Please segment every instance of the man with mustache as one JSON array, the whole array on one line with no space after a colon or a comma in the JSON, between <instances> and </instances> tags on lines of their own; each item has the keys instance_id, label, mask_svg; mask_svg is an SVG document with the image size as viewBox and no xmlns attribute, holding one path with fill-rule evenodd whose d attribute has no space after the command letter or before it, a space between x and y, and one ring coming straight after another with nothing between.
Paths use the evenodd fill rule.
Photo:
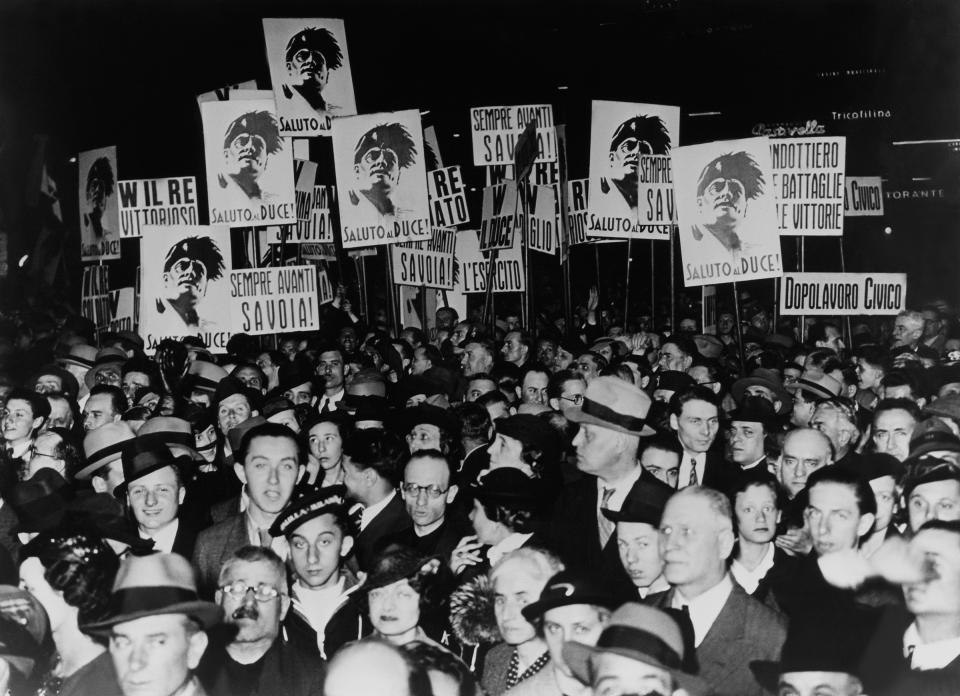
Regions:
<instances>
[{"instance_id":1,"label":"man with mustache","mask_svg":"<svg viewBox=\"0 0 960 696\"><path fill-rule=\"evenodd\" d=\"M332 33L324 28L311 27L304 29L293 36L288 43L285 52L285 64L289 82L282 87L284 97L293 100L295 92L305 99L309 105L319 113L337 114L342 108L330 103L324 96L323 92L329 83L330 72L342 67L343 57L341 49Z\"/></svg>"},{"instance_id":2,"label":"man with mustache","mask_svg":"<svg viewBox=\"0 0 960 696\"><path fill-rule=\"evenodd\" d=\"M765 182L762 171L756 161L746 151L721 155L712 160L701 172L697 185L697 200L701 223L692 228L695 241L715 240L734 256L744 251L744 241L741 237L739 228L747 214L748 201L762 195ZM705 236L704 230L710 234Z\"/></svg>"},{"instance_id":3,"label":"man with mustache","mask_svg":"<svg viewBox=\"0 0 960 696\"><path fill-rule=\"evenodd\" d=\"M267 111L254 111L242 115L232 122L226 132L223 144L224 167L222 173L218 175L218 182L221 188L228 189L239 207L247 207L253 202L264 203L277 199L276 195L262 190L258 181L266 170L268 156L277 153L283 149L278 123L274 115Z\"/></svg>"},{"instance_id":4,"label":"man with mustache","mask_svg":"<svg viewBox=\"0 0 960 696\"><path fill-rule=\"evenodd\" d=\"M375 208L376 216L397 216L405 212L397 206L396 195L400 177L400 169L409 167L414 164L418 155L414 141L408 130L400 122L378 125L362 136L355 149L354 170L358 188L349 192L350 203L354 206Z\"/></svg>"},{"instance_id":5,"label":"man with mustache","mask_svg":"<svg viewBox=\"0 0 960 696\"><path fill-rule=\"evenodd\" d=\"M605 196L616 190L621 200L613 198L615 208L629 208L629 218L637 220L638 213L638 175L639 159L641 155L669 155L671 144L669 134L663 121L657 116L640 115L629 119L619 125L613 134L610 145L608 158L610 171L609 176L601 179L601 193Z\"/></svg>"},{"instance_id":6,"label":"man with mustache","mask_svg":"<svg viewBox=\"0 0 960 696\"><path fill-rule=\"evenodd\" d=\"M218 328L217 322L199 316L197 308L206 295L208 283L221 279L225 268L223 256L217 244L209 237L192 236L181 240L168 250L163 269L163 298L156 298L157 313L165 314L168 310L183 323L180 332L208 331ZM170 321L177 322L171 315Z\"/></svg>"},{"instance_id":7,"label":"man with mustache","mask_svg":"<svg viewBox=\"0 0 960 696\"><path fill-rule=\"evenodd\" d=\"M246 696L254 694L275 694L279 696L303 696L320 693L319 687L323 672L316 647L299 641L293 633L281 632L280 625L291 606L284 563L278 555L268 548L253 545L240 548L227 559L220 571L215 600L224 611L224 632L212 635L212 642L197 670L197 675L210 696Z\"/></svg>"}]
</instances>

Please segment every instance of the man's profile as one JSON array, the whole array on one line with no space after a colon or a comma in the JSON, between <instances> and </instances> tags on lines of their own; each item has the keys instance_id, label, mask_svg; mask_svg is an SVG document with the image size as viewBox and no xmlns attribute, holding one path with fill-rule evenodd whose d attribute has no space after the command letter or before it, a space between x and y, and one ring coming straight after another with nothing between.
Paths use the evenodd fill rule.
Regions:
<instances>
[{"instance_id":1,"label":"man's profile","mask_svg":"<svg viewBox=\"0 0 960 696\"><path fill-rule=\"evenodd\" d=\"M206 330L216 326L216 322L202 318L198 315L197 306L206 295L208 283L220 279L223 275L225 269L223 256L218 246L210 237L185 237L168 250L164 264L162 278L163 285L162 298L156 298L156 308L158 313L163 314L169 309L182 321L187 330Z\"/></svg>"},{"instance_id":2,"label":"man's profile","mask_svg":"<svg viewBox=\"0 0 960 696\"><path fill-rule=\"evenodd\" d=\"M611 193L611 187L617 190L635 218L638 206L638 168L641 155L669 155L671 145L670 136L664 123L660 117L641 115L626 120L617 127L611 139L608 156L609 168L608 176L601 178L601 193L606 194Z\"/></svg>"},{"instance_id":3,"label":"man's profile","mask_svg":"<svg viewBox=\"0 0 960 696\"><path fill-rule=\"evenodd\" d=\"M328 29L311 27L306 28L292 36L286 47L285 54L286 83L282 87L283 95L288 99L294 98L294 92L300 94L312 108L319 112L337 112L342 107L330 103L323 94L330 77L330 72L341 67L343 62L343 55L337 40Z\"/></svg>"},{"instance_id":4,"label":"man's profile","mask_svg":"<svg viewBox=\"0 0 960 696\"><path fill-rule=\"evenodd\" d=\"M104 236L103 218L107 205L107 199L114 193L114 176L110 160L106 157L100 157L95 160L88 173L86 187L86 199L89 206L88 212L84 214L84 226L93 230L94 237L99 238Z\"/></svg>"},{"instance_id":5,"label":"man's profile","mask_svg":"<svg viewBox=\"0 0 960 696\"><path fill-rule=\"evenodd\" d=\"M259 181L266 168L268 156L281 151L283 147L278 124L274 115L267 111L253 111L242 115L229 124L225 135L223 145L223 156L224 160L222 173L218 175L218 182L221 188L230 189L233 193L251 201L263 201L276 198L276 195L263 191Z\"/></svg>"},{"instance_id":6,"label":"man's profile","mask_svg":"<svg viewBox=\"0 0 960 696\"><path fill-rule=\"evenodd\" d=\"M396 215L402 212L398 207L396 198L401 168L406 168L414 164L418 153L414 140L407 128L399 123L381 124L366 132L357 143L354 154L354 172L356 180L356 189L349 192L350 201L353 206L361 206L365 201L376 209L380 215Z\"/></svg>"},{"instance_id":7,"label":"man's profile","mask_svg":"<svg viewBox=\"0 0 960 696\"><path fill-rule=\"evenodd\" d=\"M741 224L747 215L748 202L763 194L765 182L763 174L758 164L749 153L741 151L721 155L710 161L700 174L697 185L697 201L700 223L692 227L693 237L697 242L704 238L704 229L716 238L726 250L739 253L743 247Z\"/></svg>"}]
</instances>

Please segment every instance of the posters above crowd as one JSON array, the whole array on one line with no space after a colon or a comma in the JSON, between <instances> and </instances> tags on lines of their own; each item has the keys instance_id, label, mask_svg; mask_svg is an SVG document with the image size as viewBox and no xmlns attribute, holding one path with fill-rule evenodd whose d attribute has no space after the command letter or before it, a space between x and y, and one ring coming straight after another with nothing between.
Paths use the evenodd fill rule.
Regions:
<instances>
[{"instance_id":1,"label":"posters above crowd","mask_svg":"<svg viewBox=\"0 0 960 696\"><path fill-rule=\"evenodd\" d=\"M399 285L422 286L446 290L453 290L455 285L456 230L450 229L434 228L432 240L424 243L397 245L391 246L391 259L394 282Z\"/></svg>"},{"instance_id":2,"label":"posters above crowd","mask_svg":"<svg viewBox=\"0 0 960 696\"><path fill-rule=\"evenodd\" d=\"M780 295L780 311L782 315L828 316L850 315L895 315L904 310L907 290L907 276L902 273L785 273L781 284Z\"/></svg>"},{"instance_id":3,"label":"posters above crowd","mask_svg":"<svg viewBox=\"0 0 960 696\"><path fill-rule=\"evenodd\" d=\"M132 332L136 331L135 316L135 287L126 287L109 291L109 320L106 330L113 332Z\"/></svg>"},{"instance_id":4,"label":"posters above crowd","mask_svg":"<svg viewBox=\"0 0 960 696\"><path fill-rule=\"evenodd\" d=\"M772 171L769 138L760 137L738 140L713 142L676 148L672 152L684 286L688 287L782 276L781 250L771 179Z\"/></svg>"},{"instance_id":5,"label":"posters above crowd","mask_svg":"<svg viewBox=\"0 0 960 696\"><path fill-rule=\"evenodd\" d=\"M161 340L168 337L178 339L187 336L200 336L213 353L224 353L231 334L230 299L229 287L232 264L229 227L221 226L186 226L160 227L146 226L140 240L141 278L139 331L144 340L146 353L152 354Z\"/></svg>"},{"instance_id":6,"label":"posters above crowd","mask_svg":"<svg viewBox=\"0 0 960 696\"><path fill-rule=\"evenodd\" d=\"M526 186L524 196L526 242L530 250L552 255L556 253L558 247L556 219L556 202L554 188L550 186Z\"/></svg>"},{"instance_id":7,"label":"posters above crowd","mask_svg":"<svg viewBox=\"0 0 960 696\"><path fill-rule=\"evenodd\" d=\"M566 232L568 240L570 246L586 243L590 241L587 235L587 230L589 223L588 199L589 195L589 178L571 180L567 182L566 212L567 216Z\"/></svg>"},{"instance_id":8,"label":"posters above crowd","mask_svg":"<svg viewBox=\"0 0 960 696\"><path fill-rule=\"evenodd\" d=\"M165 226L176 225L198 225L196 178L191 176L171 178L118 181L120 225L120 238L135 238L141 236L141 228L145 225Z\"/></svg>"},{"instance_id":9,"label":"posters above crowd","mask_svg":"<svg viewBox=\"0 0 960 696\"><path fill-rule=\"evenodd\" d=\"M334 300L335 294L333 286L329 279L329 275L326 269L322 268L317 268L318 301L320 305L327 304Z\"/></svg>"},{"instance_id":10,"label":"posters above crowd","mask_svg":"<svg viewBox=\"0 0 960 696\"><path fill-rule=\"evenodd\" d=\"M78 158L79 182L78 198L81 227L81 261L115 260L120 258L120 228L117 189L117 151L115 146L80 152Z\"/></svg>"},{"instance_id":11,"label":"posters above crowd","mask_svg":"<svg viewBox=\"0 0 960 696\"><path fill-rule=\"evenodd\" d=\"M844 211L844 216L884 216L883 197L883 187L881 177L852 177L848 176L845 180Z\"/></svg>"},{"instance_id":12,"label":"posters above crowd","mask_svg":"<svg viewBox=\"0 0 960 696\"><path fill-rule=\"evenodd\" d=\"M286 137L330 135L333 118L357 114L351 69L343 19L263 18L263 26L267 60L276 102L281 134Z\"/></svg>"},{"instance_id":13,"label":"posters above crowd","mask_svg":"<svg viewBox=\"0 0 960 696\"><path fill-rule=\"evenodd\" d=\"M546 104L537 105L476 107L470 110L470 119L474 166L513 165L516 146L520 135L531 121L535 121L538 152L535 162L552 162L558 159L557 135L553 117L552 105Z\"/></svg>"},{"instance_id":14,"label":"posters above crowd","mask_svg":"<svg viewBox=\"0 0 960 696\"><path fill-rule=\"evenodd\" d=\"M516 181L507 180L502 183L484 188L483 193L479 247L480 251L488 251L498 249L508 249L515 246L517 219L519 212L519 204Z\"/></svg>"},{"instance_id":15,"label":"posters above crowd","mask_svg":"<svg viewBox=\"0 0 960 696\"><path fill-rule=\"evenodd\" d=\"M456 251L459 271L455 281L454 292L467 294L482 293L486 291L488 274L490 263L489 256L480 251L479 234L476 230L462 230L457 233ZM494 266L494 273L492 281L492 289L493 293L510 292L523 292L526 288L526 279L519 239L518 237L513 246L499 251Z\"/></svg>"},{"instance_id":16,"label":"posters above crowd","mask_svg":"<svg viewBox=\"0 0 960 696\"><path fill-rule=\"evenodd\" d=\"M680 109L675 106L594 100L592 106L589 170L590 190L588 235L596 237L660 239L669 240L674 218L672 166L664 160L678 143L679 133Z\"/></svg>"},{"instance_id":17,"label":"posters above crowd","mask_svg":"<svg viewBox=\"0 0 960 696\"><path fill-rule=\"evenodd\" d=\"M774 139L770 141L772 165L771 183L774 194L778 231L783 235L843 235L844 184L846 137L807 137L802 138Z\"/></svg>"},{"instance_id":18,"label":"posters above crowd","mask_svg":"<svg viewBox=\"0 0 960 696\"><path fill-rule=\"evenodd\" d=\"M290 141L280 135L272 93L259 91L256 99L202 103L200 108L203 124L209 218L210 224L232 227L245 227L275 224L293 224L297 221L294 190L294 172Z\"/></svg>"},{"instance_id":19,"label":"posters above crowd","mask_svg":"<svg viewBox=\"0 0 960 696\"><path fill-rule=\"evenodd\" d=\"M419 111L408 110L339 118L334 121L332 133L334 161L339 198L341 237L344 249L430 239L430 209L427 189L422 130Z\"/></svg>"},{"instance_id":20,"label":"posters above crowd","mask_svg":"<svg viewBox=\"0 0 960 696\"><path fill-rule=\"evenodd\" d=\"M251 335L260 335L319 330L318 269L310 264L280 267L233 270L230 274L229 296L231 305L232 329L235 333L245 333Z\"/></svg>"},{"instance_id":21,"label":"posters above crowd","mask_svg":"<svg viewBox=\"0 0 960 696\"><path fill-rule=\"evenodd\" d=\"M109 267L105 265L84 266L82 280L81 305L81 315L93 322L98 332L106 330L110 320L109 277Z\"/></svg>"},{"instance_id":22,"label":"posters above crowd","mask_svg":"<svg viewBox=\"0 0 960 696\"><path fill-rule=\"evenodd\" d=\"M466 187L463 181L459 165L432 170L427 173L427 185L430 204L430 222L432 227L450 227L469 223L470 219L466 195Z\"/></svg>"},{"instance_id":23,"label":"posters above crowd","mask_svg":"<svg viewBox=\"0 0 960 696\"><path fill-rule=\"evenodd\" d=\"M335 244L331 243L301 243L300 248L301 258L306 261L320 261L333 262L337 261Z\"/></svg>"},{"instance_id":24,"label":"posters above crowd","mask_svg":"<svg viewBox=\"0 0 960 696\"><path fill-rule=\"evenodd\" d=\"M211 91L202 93L197 96L198 105L206 102L221 101L227 101L234 99L243 98L243 95L249 95L249 93L257 90L257 85L255 80L250 80L224 86Z\"/></svg>"}]
</instances>

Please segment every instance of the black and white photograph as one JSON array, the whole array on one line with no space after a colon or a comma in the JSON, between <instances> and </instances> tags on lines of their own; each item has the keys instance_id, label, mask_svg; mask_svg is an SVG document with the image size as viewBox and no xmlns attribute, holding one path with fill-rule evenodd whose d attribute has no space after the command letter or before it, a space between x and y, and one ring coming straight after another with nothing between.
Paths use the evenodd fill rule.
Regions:
<instances>
[{"instance_id":1,"label":"black and white photograph","mask_svg":"<svg viewBox=\"0 0 960 696\"><path fill-rule=\"evenodd\" d=\"M81 256L84 261L94 261L120 259L120 225L117 180L117 147L109 147L81 152L77 160L80 173L79 200L81 224Z\"/></svg>"}]
</instances>

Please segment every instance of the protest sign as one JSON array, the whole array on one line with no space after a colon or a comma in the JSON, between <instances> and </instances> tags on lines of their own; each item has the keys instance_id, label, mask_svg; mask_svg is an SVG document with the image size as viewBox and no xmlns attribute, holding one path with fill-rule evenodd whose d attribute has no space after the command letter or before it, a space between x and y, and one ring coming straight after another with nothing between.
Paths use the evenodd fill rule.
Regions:
<instances>
[{"instance_id":1,"label":"protest sign","mask_svg":"<svg viewBox=\"0 0 960 696\"><path fill-rule=\"evenodd\" d=\"M120 221L120 238L133 238L141 236L142 225L168 226L173 225L198 225L198 218L195 176L172 178L118 181Z\"/></svg>"},{"instance_id":2,"label":"protest sign","mask_svg":"<svg viewBox=\"0 0 960 696\"><path fill-rule=\"evenodd\" d=\"M776 225L774 198L771 183L771 156L768 137L721 141L677 148L672 151L684 283L686 287L782 276L781 240Z\"/></svg>"},{"instance_id":3,"label":"protest sign","mask_svg":"<svg viewBox=\"0 0 960 696\"><path fill-rule=\"evenodd\" d=\"M116 146L80 152L78 157L79 179L79 191L78 195L81 226L81 261L120 259L120 230L118 198L116 189L117 175L117 155Z\"/></svg>"},{"instance_id":4,"label":"protest sign","mask_svg":"<svg viewBox=\"0 0 960 696\"><path fill-rule=\"evenodd\" d=\"M844 216L883 216L884 212L883 203L882 177L849 177L845 178Z\"/></svg>"},{"instance_id":5,"label":"protest sign","mask_svg":"<svg viewBox=\"0 0 960 696\"><path fill-rule=\"evenodd\" d=\"M207 102L235 100L245 98L249 98L249 93L257 91L257 85L255 80L250 80L229 85L207 92L199 94L197 98L198 105Z\"/></svg>"},{"instance_id":6,"label":"protest sign","mask_svg":"<svg viewBox=\"0 0 960 696\"><path fill-rule=\"evenodd\" d=\"M402 285L424 286L440 289L453 290L455 285L455 252L456 234L454 229L440 229L434 228L433 237L429 242L406 245L394 245L391 249L391 259L395 284Z\"/></svg>"},{"instance_id":7,"label":"protest sign","mask_svg":"<svg viewBox=\"0 0 960 696\"><path fill-rule=\"evenodd\" d=\"M480 250L478 232L474 230L463 230L458 232L456 245L459 264L459 273L455 281L455 292L468 294L485 292L490 261L484 255ZM525 290L525 271L518 239L513 247L499 251L495 264L492 285L493 293L508 292L521 292Z\"/></svg>"},{"instance_id":8,"label":"protest sign","mask_svg":"<svg viewBox=\"0 0 960 696\"><path fill-rule=\"evenodd\" d=\"M341 237L344 249L430 239L430 210L427 189L423 139L419 110L404 111L364 115L335 119L333 127L333 149L339 198Z\"/></svg>"},{"instance_id":9,"label":"protest sign","mask_svg":"<svg viewBox=\"0 0 960 696\"><path fill-rule=\"evenodd\" d=\"M357 114L344 23L342 19L264 18L263 24L266 52L276 103L281 133L284 137L330 135L333 118Z\"/></svg>"},{"instance_id":10,"label":"protest sign","mask_svg":"<svg viewBox=\"0 0 960 696\"><path fill-rule=\"evenodd\" d=\"M482 214L479 245L482 252L497 249L508 249L515 246L515 230L518 207L517 186L515 181L508 180L500 184L487 187L483 190Z\"/></svg>"},{"instance_id":11,"label":"protest sign","mask_svg":"<svg viewBox=\"0 0 960 696\"><path fill-rule=\"evenodd\" d=\"M110 319L109 276L109 268L103 265L85 267L83 271L81 302L81 315L93 322L98 332L106 330Z\"/></svg>"},{"instance_id":12,"label":"protest sign","mask_svg":"<svg viewBox=\"0 0 960 696\"><path fill-rule=\"evenodd\" d=\"M430 222L432 227L449 227L469 223L469 213L466 196L466 188L463 182L459 166L452 166L427 172L427 184L430 203Z\"/></svg>"},{"instance_id":13,"label":"protest sign","mask_svg":"<svg viewBox=\"0 0 960 696\"><path fill-rule=\"evenodd\" d=\"M535 162L549 162L556 161L558 156L556 135L551 104L538 105L480 107L471 109L470 117L474 162L475 166L482 166L514 164L515 149L520 136L531 120L536 120L536 139L539 150Z\"/></svg>"},{"instance_id":14,"label":"protest sign","mask_svg":"<svg viewBox=\"0 0 960 696\"><path fill-rule=\"evenodd\" d=\"M595 100L592 104L590 163L589 236L613 238L636 238L669 240L673 222L672 168L662 158L668 156L679 141L680 108L672 106ZM645 160L641 168L642 156L659 156Z\"/></svg>"},{"instance_id":15,"label":"protest sign","mask_svg":"<svg viewBox=\"0 0 960 696\"><path fill-rule=\"evenodd\" d=\"M703 285L701 288L701 333L712 335L716 335L717 329L717 308L716 285Z\"/></svg>"},{"instance_id":16,"label":"protest sign","mask_svg":"<svg viewBox=\"0 0 960 696\"><path fill-rule=\"evenodd\" d=\"M589 178L571 180L567 182L567 224L566 229L568 237L568 244L572 246L589 242L590 240L587 236L587 230L589 223L588 201L589 187Z\"/></svg>"},{"instance_id":17,"label":"protest sign","mask_svg":"<svg viewBox=\"0 0 960 696\"><path fill-rule=\"evenodd\" d=\"M135 331L134 315L135 287L127 287L109 291L109 321L106 330L114 332L126 331L131 332Z\"/></svg>"},{"instance_id":18,"label":"protest sign","mask_svg":"<svg viewBox=\"0 0 960 696\"><path fill-rule=\"evenodd\" d=\"M303 260L312 261L325 261L332 262L336 261L336 251L334 243L303 243L300 247L301 256Z\"/></svg>"},{"instance_id":19,"label":"protest sign","mask_svg":"<svg viewBox=\"0 0 960 696\"><path fill-rule=\"evenodd\" d=\"M845 137L809 137L770 140L773 169L771 179L775 200L777 225L781 235L843 235L843 214L845 155Z\"/></svg>"},{"instance_id":20,"label":"protest sign","mask_svg":"<svg viewBox=\"0 0 960 696\"><path fill-rule=\"evenodd\" d=\"M288 242L300 244L315 243L333 243L333 232L330 208L335 198L335 186L314 185L317 163L309 162L302 162L305 166L297 172L296 197L298 222L294 225L272 228L268 228L268 243L278 244L285 239ZM295 160L295 166L302 163Z\"/></svg>"},{"instance_id":21,"label":"protest sign","mask_svg":"<svg viewBox=\"0 0 960 696\"><path fill-rule=\"evenodd\" d=\"M334 289L329 279L327 270L322 268L317 269L318 290L319 304L322 305L332 302L335 298Z\"/></svg>"},{"instance_id":22,"label":"protest sign","mask_svg":"<svg viewBox=\"0 0 960 696\"><path fill-rule=\"evenodd\" d=\"M212 352L225 352L231 331L229 276L232 264L229 228L222 226L179 226L165 227L145 226L140 241L141 265L140 320L139 331L145 342L145 351L152 353L161 339L169 337L177 339L187 336L200 336Z\"/></svg>"},{"instance_id":23,"label":"protest sign","mask_svg":"<svg viewBox=\"0 0 960 696\"><path fill-rule=\"evenodd\" d=\"M528 249L552 255L556 253L557 249L556 202L554 188L550 186L527 186L524 193L527 224L527 243Z\"/></svg>"},{"instance_id":24,"label":"protest sign","mask_svg":"<svg viewBox=\"0 0 960 696\"><path fill-rule=\"evenodd\" d=\"M849 315L895 315L904 310L907 290L907 274L897 273L785 273L781 284L780 299L780 311L782 315L830 316Z\"/></svg>"},{"instance_id":25,"label":"protest sign","mask_svg":"<svg viewBox=\"0 0 960 696\"><path fill-rule=\"evenodd\" d=\"M260 335L301 331L314 331L319 329L319 313L317 267L310 265L259 268L235 270L230 273L230 297L233 332Z\"/></svg>"},{"instance_id":26,"label":"protest sign","mask_svg":"<svg viewBox=\"0 0 960 696\"><path fill-rule=\"evenodd\" d=\"M211 225L235 227L245 227L274 224L293 224L297 221L294 191L294 174L290 141L281 136L271 92L260 92L262 98L238 101L208 102L201 104L201 114L203 123L209 217Z\"/></svg>"}]
</instances>

